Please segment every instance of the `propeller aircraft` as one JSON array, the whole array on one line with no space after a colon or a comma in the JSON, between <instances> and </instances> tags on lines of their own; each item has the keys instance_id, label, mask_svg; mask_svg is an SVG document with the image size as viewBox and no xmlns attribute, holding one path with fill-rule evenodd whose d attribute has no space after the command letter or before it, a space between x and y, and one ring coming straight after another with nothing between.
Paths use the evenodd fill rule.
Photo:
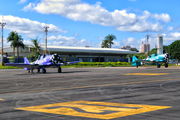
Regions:
<instances>
[{"instance_id":1,"label":"propeller aircraft","mask_svg":"<svg viewBox=\"0 0 180 120\"><path fill-rule=\"evenodd\" d=\"M150 56L149 56L145 59L138 59L134 56L133 55L132 62L132 66L137 66L135 67L139 68L137 67L145 64L150 65L157 65L157 68L160 68L163 63L165 63L165 66L167 69L169 61L170 57L171 56L167 53L163 54L153 54Z\"/></svg>"},{"instance_id":2,"label":"propeller aircraft","mask_svg":"<svg viewBox=\"0 0 180 120\"><path fill-rule=\"evenodd\" d=\"M31 63L29 61L26 56L24 59L24 63L7 63L4 65L8 66L23 67L24 67L24 70L28 70L29 73L33 73L34 68L35 69L39 70L36 72L40 72L40 69L42 69L42 73L46 73L46 69L44 68L51 67L57 67L58 69L58 73L61 73L62 71L61 66L64 65L73 64L78 63L83 61L81 61L65 62L61 60L61 56L57 54L52 54L54 55L45 55L39 56L37 60Z\"/></svg>"}]
</instances>

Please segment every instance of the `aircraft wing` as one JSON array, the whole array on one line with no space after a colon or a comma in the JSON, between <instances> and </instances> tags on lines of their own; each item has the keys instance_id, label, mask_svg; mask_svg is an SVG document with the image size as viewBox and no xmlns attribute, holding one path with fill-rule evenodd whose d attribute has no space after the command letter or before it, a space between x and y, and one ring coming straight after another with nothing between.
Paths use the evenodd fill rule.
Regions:
<instances>
[{"instance_id":1,"label":"aircraft wing","mask_svg":"<svg viewBox=\"0 0 180 120\"><path fill-rule=\"evenodd\" d=\"M136 62L140 62L149 63L156 63L158 61L153 60L155 61L145 60L136 60Z\"/></svg>"},{"instance_id":2,"label":"aircraft wing","mask_svg":"<svg viewBox=\"0 0 180 120\"><path fill-rule=\"evenodd\" d=\"M4 65L9 66L20 67L33 68L38 68L40 66L37 64L33 64L19 63L7 63Z\"/></svg>"},{"instance_id":3,"label":"aircraft wing","mask_svg":"<svg viewBox=\"0 0 180 120\"><path fill-rule=\"evenodd\" d=\"M62 63L58 63L56 64L62 66L65 65L73 64L78 63L83 61L74 61L72 62Z\"/></svg>"},{"instance_id":4,"label":"aircraft wing","mask_svg":"<svg viewBox=\"0 0 180 120\"><path fill-rule=\"evenodd\" d=\"M48 66L50 67L51 66L55 66L55 65L55 64L49 63L47 64L33 64L19 63L7 63L4 65L9 66L20 67L31 68L35 69L36 68L41 68L43 66L47 67L45 66L49 67ZM72 62L68 62L64 64L65 63L57 63L56 66L57 65L61 66L66 65L78 63L83 61L74 61Z\"/></svg>"}]
</instances>

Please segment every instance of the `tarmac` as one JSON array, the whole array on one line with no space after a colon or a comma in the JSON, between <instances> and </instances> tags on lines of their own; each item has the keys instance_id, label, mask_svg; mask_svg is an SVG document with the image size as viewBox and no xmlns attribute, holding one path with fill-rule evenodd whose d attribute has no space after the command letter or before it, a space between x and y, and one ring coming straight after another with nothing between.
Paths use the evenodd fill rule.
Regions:
<instances>
[{"instance_id":1,"label":"tarmac","mask_svg":"<svg viewBox=\"0 0 180 120\"><path fill-rule=\"evenodd\" d=\"M179 120L180 116L179 112L180 110L180 103L179 105L180 97L180 67L172 67L166 68L162 66L161 68L151 67L141 67L137 68L133 67L112 67L90 68L62 68L62 73L58 73L56 68L46 68L46 74L33 72L35 73L33 75L22 69L16 69L0 70L0 120L77 120L103 120L101 119L121 120Z\"/></svg>"}]
</instances>

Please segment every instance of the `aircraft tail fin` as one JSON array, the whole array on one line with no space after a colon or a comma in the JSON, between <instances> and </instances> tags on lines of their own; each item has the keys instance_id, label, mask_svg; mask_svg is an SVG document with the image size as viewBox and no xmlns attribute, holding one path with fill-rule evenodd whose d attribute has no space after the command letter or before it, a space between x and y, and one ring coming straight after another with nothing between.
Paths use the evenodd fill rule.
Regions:
<instances>
[{"instance_id":1,"label":"aircraft tail fin","mask_svg":"<svg viewBox=\"0 0 180 120\"><path fill-rule=\"evenodd\" d=\"M29 59L28 61L27 57L24 58L24 63L26 64L30 64Z\"/></svg>"},{"instance_id":2,"label":"aircraft tail fin","mask_svg":"<svg viewBox=\"0 0 180 120\"><path fill-rule=\"evenodd\" d=\"M132 66L141 66L141 62L136 62L136 60L139 60L134 56L133 56L132 60L132 64L131 62Z\"/></svg>"},{"instance_id":3,"label":"aircraft tail fin","mask_svg":"<svg viewBox=\"0 0 180 120\"><path fill-rule=\"evenodd\" d=\"M24 58L24 63L26 64L30 64L29 59L28 61L27 57ZM24 68L24 70L30 70L30 68Z\"/></svg>"},{"instance_id":4,"label":"aircraft tail fin","mask_svg":"<svg viewBox=\"0 0 180 120\"><path fill-rule=\"evenodd\" d=\"M132 62L136 62L136 60L139 60L134 56L133 55Z\"/></svg>"}]
</instances>

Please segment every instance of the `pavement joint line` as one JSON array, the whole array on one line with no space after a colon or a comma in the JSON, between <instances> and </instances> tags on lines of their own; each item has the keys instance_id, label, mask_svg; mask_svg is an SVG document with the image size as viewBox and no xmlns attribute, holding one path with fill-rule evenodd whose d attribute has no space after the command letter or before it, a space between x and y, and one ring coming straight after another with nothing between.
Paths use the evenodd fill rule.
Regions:
<instances>
[{"instance_id":1,"label":"pavement joint line","mask_svg":"<svg viewBox=\"0 0 180 120\"><path fill-rule=\"evenodd\" d=\"M62 88L54 89L40 90L29 91L21 92L8 93L2 94L4 93L0 94L1 95L11 94L26 93L41 92L56 91L64 90L79 89L86 88L101 87L109 86L122 85L134 84L147 83L155 82L166 81L176 80L180 79L180 78L175 78L171 79L166 79L158 80L144 81L134 82L124 83L110 84L99 85L87 86L76 87L68 88Z\"/></svg>"}]
</instances>

